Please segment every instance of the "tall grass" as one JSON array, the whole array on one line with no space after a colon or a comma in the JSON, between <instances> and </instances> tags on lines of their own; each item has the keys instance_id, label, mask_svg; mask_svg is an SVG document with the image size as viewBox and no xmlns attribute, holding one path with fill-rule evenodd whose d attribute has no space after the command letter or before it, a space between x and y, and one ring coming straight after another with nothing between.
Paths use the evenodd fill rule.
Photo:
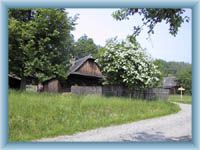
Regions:
<instances>
[{"instance_id":1,"label":"tall grass","mask_svg":"<svg viewBox=\"0 0 200 150\"><path fill-rule=\"evenodd\" d=\"M83 96L73 95L67 95L44 93L19 92L11 90L9 93L9 141L27 141L44 137L50 137L67 134L72 134L78 132L84 131L95 128L108 126L118 124L126 123L148 118L156 117L169 114L178 112L180 108L176 105L165 101L147 101L113 97L105 97L94 95Z\"/></svg>"}]
</instances>

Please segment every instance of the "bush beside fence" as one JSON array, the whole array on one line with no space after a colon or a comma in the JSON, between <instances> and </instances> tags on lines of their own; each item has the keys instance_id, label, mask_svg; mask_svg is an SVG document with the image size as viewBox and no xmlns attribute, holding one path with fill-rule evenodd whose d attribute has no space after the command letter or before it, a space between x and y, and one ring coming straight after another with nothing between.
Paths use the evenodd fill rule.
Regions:
<instances>
[{"instance_id":1,"label":"bush beside fence","mask_svg":"<svg viewBox=\"0 0 200 150\"><path fill-rule=\"evenodd\" d=\"M90 94L94 94L108 96L113 96L128 97L140 99L154 100L156 99L163 100L167 100L169 96L169 91L168 89L156 88L149 88L141 90L137 89L133 89L131 90L126 87L120 86L72 86L71 88L71 92L75 94L84 94L82 95Z\"/></svg>"}]
</instances>

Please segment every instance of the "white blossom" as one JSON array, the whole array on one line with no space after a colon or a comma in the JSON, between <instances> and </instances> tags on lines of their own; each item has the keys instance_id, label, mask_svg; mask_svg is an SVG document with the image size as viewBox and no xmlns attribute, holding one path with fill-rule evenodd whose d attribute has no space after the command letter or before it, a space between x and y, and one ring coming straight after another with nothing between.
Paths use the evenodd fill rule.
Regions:
<instances>
[{"instance_id":1,"label":"white blossom","mask_svg":"<svg viewBox=\"0 0 200 150\"><path fill-rule=\"evenodd\" d=\"M113 80L112 76L113 76L114 77L118 76L119 80L121 79L120 83L125 83L129 86L149 86L153 85L159 81L158 75L161 73L157 70L157 66L154 65L150 56L140 47L138 43L134 42L133 44L129 39L126 39L126 40L120 43L115 40L112 41L108 44L105 47L107 51L103 54L102 58L100 58L99 62L101 66L104 73L106 74L112 71L113 75L111 76L107 76L108 81L106 82L113 82L108 80ZM139 84L141 85L136 85Z\"/></svg>"}]
</instances>

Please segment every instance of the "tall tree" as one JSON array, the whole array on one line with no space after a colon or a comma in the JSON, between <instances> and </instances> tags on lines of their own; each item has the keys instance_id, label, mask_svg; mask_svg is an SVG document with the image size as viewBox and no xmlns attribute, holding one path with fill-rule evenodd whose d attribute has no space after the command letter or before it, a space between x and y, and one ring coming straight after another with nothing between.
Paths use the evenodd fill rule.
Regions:
<instances>
[{"instance_id":1,"label":"tall tree","mask_svg":"<svg viewBox=\"0 0 200 150\"><path fill-rule=\"evenodd\" d=\"M94 43L93 39L88 37L87 35L84 35L81 37L74 43L72 55L76 58L80 58L86 56L90 54L94 57L96 57L98 52L99 46L98 46Z\"/></svg>"},{"instance_id":2,"label":"tall tree","mask_svg":"<svg viewBox=\"0 0 200 150\"><path fill-rule=\"evenodd\" d=\"M33 18L31 9L10 9L9 12L9 27L8 25L9 33L9 72L12 73L13 73L21 77L22 79L21 84L21 88L24 89L25 87L26 82L24 73L25 63L28 59L27 55L24 50L23 47L25 41L27 41L27 37L32 35L27 31L26 33L27 26L25 25L33 19Z\"/></svg>"},{"instance_id":3,"label":"tall tree","mask_svg":"<svg viewBox=\"0 0 200 150\"><path fill-rule=\"evenodd\" d=\"M65 78L67 77L67 73L69 66L69 52L72 47L72 43L73 39L70 31L73 30L74 22L68 17L67 13L61 10L57 9L10 9L9 12L9 71L17 75L22 78L21 87L22 89L25 88L26 83L26 79L29 77L37 79L38 83L52 77Z\"/></svg>"},{"instance_id":4,"label":"tall tree","mask_svg":"<svg viewBox=\"0 0 200 150\"><path fill-rule=\"evenodd\" d=\"M131 16L138 14L141 16L142 25L134 26L133 36L134 34L135 36L139 35L143 28L143 26L147 26L149 28L148 31L149 34L154 34L154 29L156 25L157 24L163 22L161 21L165 21L166 24L169 24L169 33L174 36L176 36L177 33L179 28L180 28L182 23L186 21L187 22L189 22L189 17L184 15L185 10L183 9L164 9L146 8L140 8L142 9L136 8L124 8L126 9L121 9L114 12L112 15L116 20L128 20L130 17Z\"/></svg>"},{"instance_id":5,"label":"tall tree","mask_svg":"<svg viewBox=\"0 0 200 150\"><path fill-rule=\"evenodd\" d=\"M115 39L110 40L106 45L105 47L105 51L99 59L98 61L102 69L102 70L106 77L105 83L111 84L114 85L123 85L125 86L138 88L151 87L156 86L159 80L159 78L158 78L160 74L150 57L145 52L141 47L134 37L128 37L125 41L119 42Z\"/></svg>"}]
</instances>

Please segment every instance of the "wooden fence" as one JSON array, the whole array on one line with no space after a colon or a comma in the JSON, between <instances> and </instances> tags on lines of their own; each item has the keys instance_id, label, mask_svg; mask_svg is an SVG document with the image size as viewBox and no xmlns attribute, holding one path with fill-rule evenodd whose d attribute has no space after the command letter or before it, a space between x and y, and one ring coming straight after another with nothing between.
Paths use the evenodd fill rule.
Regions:
<instances>
[{"instance_id":1,"label":"wooden fence","mask_svg":"<svg viewBox=\"0 0 200 150\"><path fill-rule=\"evenodd\" d=\"M81 94L79 95L84 94L84 95L87 94L93 94L102 95L102 86L72 86L71 88L71 92L75 94Z\"/></svg>"},{"instance_id":2,"label":"wooden fence","mask_svg":"<svg viewBox=\"0 0 200 150\"><path fill-rule=\"evenodd\" d=\"M157 99L163 100L167 100L169 95L169 91L168 89L156 88L150 88L141 90L135 89L133 89L131 90L126 87L120 86L72 86L71 88L71 92L75 94L94 94L108 96L113 96L128 97L140 99L154 100Z\"/></svg>"}]
</instances>

